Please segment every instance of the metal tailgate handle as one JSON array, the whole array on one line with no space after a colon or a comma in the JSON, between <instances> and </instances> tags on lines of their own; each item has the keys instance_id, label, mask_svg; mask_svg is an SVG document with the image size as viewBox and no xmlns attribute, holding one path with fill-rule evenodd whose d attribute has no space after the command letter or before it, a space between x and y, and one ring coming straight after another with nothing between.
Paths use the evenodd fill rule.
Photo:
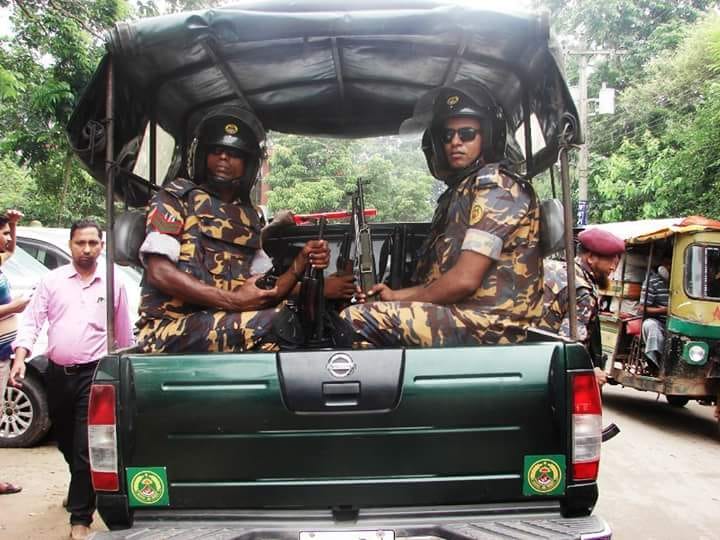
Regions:
<instances>
[{"instance_id":1,"label":"metal tailgate handle","mask_svg":"<svg viewBox=\"0 0 720 540\"><path fill-rule=\"evenodd\" d=\"M327 382L322 384L322 392L324 400L326 406L331 407L348 407L359 405L360 389L360 382L329 383Z\"/></svg>"},{"instance_id":2,"label":"metal tailgate handle","mask_svg":"<svg viewBox=\"0 0 720 540\"><path fill-rule=\"evenodd\" d=\"M278 371L283 401L288 410L299 413L337 414L345 411L352 414L360 412L385 414L394 409L400 401L405 349L345 350L326 349L322 350L303 350L281 351L277 353Z\"/></svg>"}]
</instances>

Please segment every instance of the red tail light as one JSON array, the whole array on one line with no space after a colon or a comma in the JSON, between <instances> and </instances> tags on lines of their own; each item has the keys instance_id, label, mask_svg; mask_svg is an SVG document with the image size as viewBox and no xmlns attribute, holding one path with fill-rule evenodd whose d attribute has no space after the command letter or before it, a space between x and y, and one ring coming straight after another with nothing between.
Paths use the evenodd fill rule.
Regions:
<instances>
[{"instance_id":1,"label":"red tail light","mask_svg":"<svg viewBox=\"0 0 720 540\"><path fill-rule=\"evenodd\" d=\"M602 438L602 409L599 388L593 372L572 375L573 422L572 431L572 476L575 481L589 481L596 480L599 471L600 449Z\"/></svg>"},{"instance_id":2,"label":"red tail light","mask_svg":"<svg viewBox=\"0 0 720 540\"><path fill-rule=\"evenodd\" d=\"M119 491L119 485L115 404L115 387L111 385L92 385L90 395L88 417L88 439L92 484L96 491Z\"/></svg>"}]
</instances>

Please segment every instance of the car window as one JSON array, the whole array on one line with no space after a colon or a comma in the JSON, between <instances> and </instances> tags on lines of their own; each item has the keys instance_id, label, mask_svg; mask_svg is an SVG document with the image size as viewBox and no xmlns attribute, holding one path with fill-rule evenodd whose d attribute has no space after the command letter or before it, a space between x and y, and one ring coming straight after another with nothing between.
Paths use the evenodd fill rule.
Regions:
<instances>
[{"instance_id":1,"label":"car window","mask_svg":"<svg viewBox=\"0 0 720 540\"><path fill-rule=\"evenodd\" d=\"M15 295L30 293L34 287L39 281L43 275L49 271L47 268L40 263L20 246L16 246L13 256L4 262L2 266L2 271L6 275L11 287L12 294Z\"/></svg>"},{"instance_id":2,"label":"car window","mask_svg":"<svg viewBox=\"0 0 720 540\"><path fill-rule=\"evenodd\" d=\"M70 258L55 246L46 246L34 241L18 238L16 243L39 262L51 270L68 263Z\"/></svg>"}]
</instances>

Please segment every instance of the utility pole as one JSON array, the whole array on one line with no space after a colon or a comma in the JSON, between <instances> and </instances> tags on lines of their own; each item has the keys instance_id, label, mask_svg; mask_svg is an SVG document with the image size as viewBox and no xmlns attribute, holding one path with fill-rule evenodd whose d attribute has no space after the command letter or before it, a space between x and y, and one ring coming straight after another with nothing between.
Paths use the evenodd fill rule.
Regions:
<instances>
[{"instance_id":1,"label":"utility pole","mask_svg":"<svg viewBox=\"0 0 720 540\"><path fill-rule=\"evenodd\" d=\"M580 125L583 130L585 142L580 147L578 167L578 180L579 194L577 220L577 225L586 225L589 211L588 194L589 143L590 137L588 106L588 69L590 57L600 55L612 55L619 54L619 51L611 50L575 50L568 51L568 55L577 56L579 61L579 105Z\"/></svg>"},{"instance_id":2,"label":"utility pole","mask_svg":"<svg viewBox=\"0 0 720 540\"><path fill-rule=\"evenodd\" d=\"M580 54L579 59L579 105L580 123L585 135L585 142L581 145L578 166L579 200L578 199L577 225L586 225L588 214L588 175L589 153L589 133L587 84L588 78L587 70L589 61L590 54Z\"/></svg>"}]
</instances>

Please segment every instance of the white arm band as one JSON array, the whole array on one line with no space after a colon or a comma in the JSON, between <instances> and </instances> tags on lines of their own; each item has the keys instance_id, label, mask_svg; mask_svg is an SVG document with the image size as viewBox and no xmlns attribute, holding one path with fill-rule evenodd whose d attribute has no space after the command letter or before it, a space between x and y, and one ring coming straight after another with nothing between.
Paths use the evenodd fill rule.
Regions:
<instances>
[{"instance_id":1,"label":"white arm band","mask_svg":"<svg viewBox=\"0 0 720 540\"><path fill-rule=\"evenodd\" d=\"M500 258L503 246L503 241L498 237L488 232L476 229L468 229L465 236L461 249L475 252L497 261Z\"/></svg>"},{"instance_id":2,"label":"white arm band","mask_svg":"<svg viewBox=\"0 0 720 540\"><path fill-rule=\"evenodd\" d=\"M151 231L146 237L140 248L140 258L145 266L144 255L151 254L162 255L166 257L174 263L178 263L180 252L180 242L172 236L155 231Z\"/></svg>"}]
</instances>

